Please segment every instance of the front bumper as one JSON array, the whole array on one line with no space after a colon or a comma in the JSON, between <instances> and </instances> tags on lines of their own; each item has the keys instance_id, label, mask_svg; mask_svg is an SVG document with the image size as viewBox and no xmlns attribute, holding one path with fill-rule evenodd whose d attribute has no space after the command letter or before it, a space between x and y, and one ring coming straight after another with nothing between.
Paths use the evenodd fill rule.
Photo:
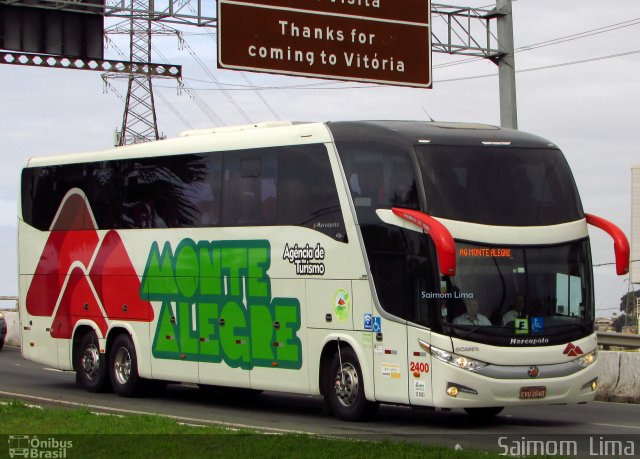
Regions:
<instances>
[{"instance_id":1,"label":"front bumper","mask_svg":"<svg viewBox=\"0 0 640 459\"><path fill-rule=\"evenodd\" d=\"M570 404L590 402L595 398L596 392L591 383L597 380L599 373L599 366L598 361L587 367L571 375L559 377L519 379L498 379L484 376L474 372L457 368L433 358L432 365L433 397L434 406L446 408L461 408L553 404ZM545 395L540 398L521 398L521 388L544 387ZM456 396L452 396L447 393L447 389L453 385L463 390L457 391Z\"/></svg>"}]
</instances>

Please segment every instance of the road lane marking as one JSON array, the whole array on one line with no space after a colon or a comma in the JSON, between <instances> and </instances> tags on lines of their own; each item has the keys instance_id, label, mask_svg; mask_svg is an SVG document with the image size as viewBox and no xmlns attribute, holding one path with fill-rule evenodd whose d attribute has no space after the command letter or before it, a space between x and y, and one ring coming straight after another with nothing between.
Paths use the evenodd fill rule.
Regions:
<instances>
[{"instance_id":1,"label":"road lane marking","mask_svg":"<svg viewBox=\"0 0 640 459\"><path fill-rule=\"evenodd\" d=\"M591 425L607 427L613 427L620 428L633 429L640 430L640 426L633 426L617 424L601 423L592 423Z\"/></svg>"},{"instance_id":2,"label":"road lane marking","mask_svg":"<svg viewBox=\"0 0 640 459\"><path fill-rule=\"evenodd\" d=\"M43 407L39 405L30 404L26 404L23 406L33 409L37 409L41 410L45 409Z\"/></svg>"},{"instance_id":3,"label":"road lane marking","mask_svg":"<svg viewBox=\"0 0 640 459\"><path fill-rule=\"evenodd\" d=\"M43 370L54 372L57 372L64 373L64 371L59 369L51 368L47 367L43 367Z\"/></svg>"},{"instance_id":4,"label":"road lane marking","mask_svg":"<svg viewBox=\"0 0 640 459\"><path fill-rule=\"evenodd\" d=\"M124 416L119 414L109 413L93 411L90 411L91 414L98 416L111 416L120 418L124 418Z\"/></svg>"},{"instance_id":5,"label":"road lane marking","mask_svg":"<svg viewBox=\"0 0 640 459\"><path fill-rule=\"evenodd\" d=\"M278 434L295 434L318 435L312 432L298 430L279 428L258 426L245 424L194 418L159 413L148 411L133 410L97 405L81 403L50 398L5 391L0 391L0 396L4 396L42 402L50 404L86 408L108 412L120 413L134 415L151 415L159 416L177 421L195 423L214 425L227 428L231 430L252 430L262 432Z\"/></svg>"}]
</instances>

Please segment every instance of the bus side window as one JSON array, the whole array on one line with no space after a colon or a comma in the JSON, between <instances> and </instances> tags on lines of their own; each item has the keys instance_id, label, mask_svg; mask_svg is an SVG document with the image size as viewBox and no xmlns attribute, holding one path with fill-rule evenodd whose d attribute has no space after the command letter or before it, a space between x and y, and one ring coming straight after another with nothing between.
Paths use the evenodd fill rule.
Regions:
<instances>
[{"instance_id":1,"label":"bus side window","mask_svg":"<svg viewBox=\"0 0 640 459\"><path fill-rule=\"evenodd\" d=\"M356 211L359 224L377 224L381 222L376 213L376 209L389 209L393 207L401 207L415 209L419 208L414 166L411 164L408 152L399 148L379 143L357 142L340 142L337 147L344 168Z\"/></svg>"},{"instance_id":2,"label":"bus side window","mask_svg":"<svg viewBox=\"0 0 640 459\"><path fill-rule=\"evenodd\" d=\"M278 148L267 148L253 150L225 152L224 156L223 177L223 225L228 226L242 226L265 225L273 224L275 219L277 192L278 165L277 160Z\"/></svg>"},{"instance_id":3,"label":"bus side window","mask_svg":"<svg viewBox=\"0 0 640 459\"><path fill-rule=\"evenodd\" d=\"M122 223L122 187L121 165L126 161L101 161L103 162L92 163L88 165L88 174L87 189L84 190L88 199L93 213L99 228L104 229L120 228Z\"/></svg>"},{"instance_id":4,"label":"bus side window","mask_svg":"<svg viewBox=\"0 0 640 459\"><path fill-rule=\"evenodd\" d=\"M48 230L57 209L55 208L54 184L55 169L61 166L46 166L48 167L30 168L24 169L22 173L22 210L23 216L26 222L40 230Z\"/></svg>"},{"instance_id":5,"label":"bus side window","mask_svg":"<svg viewBox=\"0 0 640 459\"><path fill-rule=\"evenodd\" d=\"M334 178L326 147L321 144L282 147L279 159L278 196L277 225L295 225L313 229L341 242L347 242L347 236Z\"/></svg>"}]
</instances>

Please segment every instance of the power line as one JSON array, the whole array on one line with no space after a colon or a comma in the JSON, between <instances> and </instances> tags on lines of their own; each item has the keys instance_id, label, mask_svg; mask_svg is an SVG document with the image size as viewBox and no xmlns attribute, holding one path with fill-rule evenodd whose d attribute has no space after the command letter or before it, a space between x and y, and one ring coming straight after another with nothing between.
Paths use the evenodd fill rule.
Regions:
<instances>
[{"instance_id":1,"label":"power line","mask_svg":"<svg viewBox=\"0 0 640 459\"><path fill-rule=\"evenodd\" d=\"M573 61L571 61L525 69L516 70L516 73L524 73L581 64L622 57L634 54L640 53L640 49L620 53ZM327 87L309 86L305 87L295 86L270 86L259 87L260 90L335 90L358 89L388 88L388 86L375 84L353 86ZM497 73L478 75L440 80L435 80L434 84L453 82L492 77L498 77ZM234 85L238 87L230 88L224 88L225 91L242 91L251 90L254 88L244 87L240 85ZM204 91L215 91L221 89L211 88L197 88L197 90Z\"/></svg>"},{"instance_id":2,"label":"power line","mask_svg":"<svg viewBox=\"0 0 640 459\"><path fill-rule=\"evenodd\" d=\"M581 32L568 35L520 47L516 49L516 52L530 51L531 50L575 40L613 31L640 24L640 16L632 19L618 23L616 23Z\"/></svg>"},{"instance_id":3,"label":"power line","mask_svg":"<svg viewBox=\"0 0 640 459\"><path fill-rule=\"evenodd\" d=\"M526 69L516 70L516 73L525 73L534 71L545 70L581 64L620 57L640 53L640 49L621 53L613 54L591 58L548 65L530 68ZM434 83L443 83L460 81L498 76L497 72L490 74L479 75L447 79L434 81Z\"/></svg>"},{"instance_id":4,"label":"power line","mask_svg":"<svg viewBox=\"0 0 640 459\"><path fill-rule=\"evenodd\" d=\"M594 264L591 266L596 267L607 266L616 264L616 262L608 262L606 263ZM635 262L640 262L640 259L635 259L637 260L631 260L629 261L630 263Z\"/></svg>"},{"instance_id":5,"label":"power line","mask_svg":"<svg viewBox=\"0 0 640 459\"><path fill-rule=\"evenodd\" d=\"M194 59L199 66L205 71L210 78L212 82L218 86L218 88L227 99L244 119L248 123L252 122L250 118L246 112L242 109L238 103L228 91L218 80L215 75L211 72L201 59L199 58L195 52L181 36L181 44Z\"/></svg>"},{"instance_id":6,"label":"power line","mask_svg":"<svg viewBox=\"0 0 640 459\"><path fill-rule=\"evenodd\" d=\"M514 52L517 53L529 51L545 47L559 44L613 31L640 24L640 16L629 20L592 29L581 32L558 37L540 42L527 45L516 48ZM433 69L438 69L484 60L482 57L472 57L435 65L434 64Z\"/></svg>"},{"instance_id":7,"label":"power line","mask_svg":"<svg viewBox=\"0 0 640 459\"><path fill-rule=\"evenodd\" d=\"M246 72L240 72L240 74L247 84L254 89L254 92L263 104L271 113L275 118L277 120L282 120L278 114L275 110L267 101L264 97L245 73ZM217 34L211 30L207 29L206 33L217 45ZM197 14L193 6L189 2L187 6L191 11L192 13Z\"/></svg>"},{"instance_id":8,"label":"power line","mask_svg":"<svg viewBox=\"0 0 640 459\"><path fill-rule=\"evenodd\" d=\"M190 129L193 129L193 127L187 119L183 116L181 114L166 98L161 92L157 92L156 94L169 108L183 123L187 127Z\"/></svg>"}]
</instances>

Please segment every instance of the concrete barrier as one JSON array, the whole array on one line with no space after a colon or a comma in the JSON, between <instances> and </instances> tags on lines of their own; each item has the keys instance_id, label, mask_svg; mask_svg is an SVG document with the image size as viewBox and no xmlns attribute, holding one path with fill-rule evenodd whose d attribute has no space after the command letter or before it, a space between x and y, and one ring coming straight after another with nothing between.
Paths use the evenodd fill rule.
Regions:
<instances>
[{"instance_id":1,"label":"concrete barrier","mask_svg":"<svg viewBox=\"0 0 640 459\"><path fill-rule=\"evenodd\" d=\"M635 403L640 403L640 379L638 375L640 374L640 352L600 351L598 355L600 362L600 372L599 385L596 398L597 400L618 402Z\"/></svg>"},{"instance_id":2,"label":"concrete barrier","mask_svg":"<svg viewBox=\"0 0 640 459\"><path fill-rule=\"evenodd\" d=\"M4 315L7 326L7 336L5 339L5 343L10 345L19 346L21 342L19 321L18 312L14 310L1 310Z\"/></svg>"}]
</instances>

